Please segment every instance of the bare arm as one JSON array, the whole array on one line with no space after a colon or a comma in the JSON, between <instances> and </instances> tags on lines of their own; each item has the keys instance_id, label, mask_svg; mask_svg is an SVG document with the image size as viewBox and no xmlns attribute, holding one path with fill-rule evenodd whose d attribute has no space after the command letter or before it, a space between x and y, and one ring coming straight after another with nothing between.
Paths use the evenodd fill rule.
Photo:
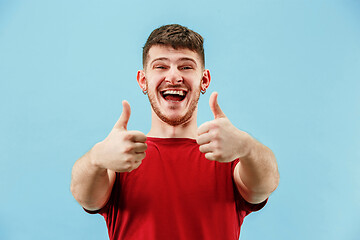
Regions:
<instances>
[{"instance_id":1,"label":"bare arm","mask_svg":"<svg viewBox=\"0 0 360 240\"><path fill-rule=\"evenodd\" d=\"M71 191L75 199L79 202L81 206L88 210L97 210L101 208L105 205L109 198L111 193L111 190L115 180L115 172L111 170L105 169L100 168L94 164L91 160L92 149L87 153L79 159L75 163L72 170Z\"/></svg>"},{"instance_id":2,"label":"bare arm","mask_svg":"<svg viewBox=\"0 0 360 240\"><path fill-rule=\"evenodd\" d=\"M249 136L247 144L249 145L249 150L248 154L240 159L234 170L234 179L240 193L246 201L256 204L262 202L267 199L270 195L277 187L279 183L279 174L277 165L275 157L271 150L254 139Z\"/></svg>"},{"instance_id":3,"label":"bare arm","mask_svg":"<svg viewBox=\"0 0 360 240\"><path fill-rule=\"evenodd\" d=\"M123 101L123 111L119 119L110 133L104 141L98 143L87 153L74 163L72 172L71 191L75 199L85 208L89 210L97 210L103 207L107 202L110 196L113 185L115 181L115 172L129 172L139 167L145 156L145 150L147 149L146 140L146 135L138 131L127 131L127 124L131 114L130 105L125 101Z\"/></svg>"},{"instance_id":4,"label":"bare arm","mask_svg":"<svg viewBox=\"0 0 360 240\"><path fill-rule=\"evenodd\" d=\"M206 158L210 160L222 162L231 162L238 158L240 159L234 170L234 180L240 193L247 202L254 203L259 203L265 200L277 187L279 180L279 175L276 160L271 150L254 139L247 133L236 128L229 120L220 108L217 102L217 93L213 93L210 98L209 104L215 119L201 125L198 129L197 143L200 145L199 150L204 153Z\"/></svg>"}]
</instances>

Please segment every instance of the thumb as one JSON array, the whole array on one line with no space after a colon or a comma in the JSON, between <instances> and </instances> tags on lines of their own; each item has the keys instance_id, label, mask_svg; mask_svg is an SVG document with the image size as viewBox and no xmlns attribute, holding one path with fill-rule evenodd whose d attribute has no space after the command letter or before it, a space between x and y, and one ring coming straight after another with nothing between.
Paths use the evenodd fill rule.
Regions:
<instances>
[{"instance_id":1,"label":"thumb","mask_svg":"<svg viewBox=\"0 0 360 240\"><path fill-rule=\"evenodd\" d=\"M127 130L127 125L130 117L131 111L131 109L129 104L125 99L122 103L123 107L122 113L115 125L114 128L122 130Z\"/></svg>"},{"instance_id":2,"label":"thumb","mask_svg":"<svg viewBox=\"0 0 360 240\"><path fill-rule=\"evenodd\" d=\"M213 92L210 97L209 102L210 108L213 114L215 119L220 118L225 118L226 116L221 109L217 101L218 94L217 92Z\"/></svg>"}]
</instances>

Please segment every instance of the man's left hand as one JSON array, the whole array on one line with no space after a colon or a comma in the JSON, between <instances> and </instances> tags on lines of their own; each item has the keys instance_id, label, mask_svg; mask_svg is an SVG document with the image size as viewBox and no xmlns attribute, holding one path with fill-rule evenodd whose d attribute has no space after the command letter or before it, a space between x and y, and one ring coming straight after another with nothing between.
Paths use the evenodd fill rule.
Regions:
<instances>
[{"instance_id":1,"label":"man's left hand","mask_svg":"<svg viewBox=\"0 0 360 240\"><path fill-rule=\"evenodd\" d=\"M196 141L200 145L199 150L203 153L205 153L205 157L209 160L212 160L222 162L230 162L235 160L235 159L247 156L250 152L252 137L248 134L236 128L230 121L223 112L218 104L217 100L218 92L213 92L210 97L209 104L212 112L214 116L214 120L209 121L201 125L198 129L198 135Z\"/></svg>"}]
</instances>

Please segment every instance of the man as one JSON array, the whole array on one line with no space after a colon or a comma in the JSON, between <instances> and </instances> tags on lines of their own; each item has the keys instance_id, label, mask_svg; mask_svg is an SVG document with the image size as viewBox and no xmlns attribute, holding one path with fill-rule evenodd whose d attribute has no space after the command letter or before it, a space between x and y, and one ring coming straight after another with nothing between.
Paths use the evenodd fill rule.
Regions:
<instances>
[{"instance_id":1,"label":"man","mask_svg":"<svg viewBox=\"0 0 360 240\"><path fill-rule=\"evenodd\" d=\"M142 91L147 94L152 107L151 128L147 135L138 131L128 131L127 126L130 116L130 104L123 100L123 108L121 116L106 139L98 143L87 153L76 162L73 168L71 190L75 198L88 213L100 213L106 220L110 239L238 239L241 225L245 216L262 208L270 195L277 187L279 178L276 161L272 151L254 139L248 134L236 128L229 120L218 105L216 92L211 95L209 103L214 119L197 127L197 105L200 93L205 93L211 81L210 72L205 67L203 44L203 38L197 33L182 26L174 24L160 27L152 32L143 48L143 70L138 71L137 80Z\"/></svg>"}]
</instances>

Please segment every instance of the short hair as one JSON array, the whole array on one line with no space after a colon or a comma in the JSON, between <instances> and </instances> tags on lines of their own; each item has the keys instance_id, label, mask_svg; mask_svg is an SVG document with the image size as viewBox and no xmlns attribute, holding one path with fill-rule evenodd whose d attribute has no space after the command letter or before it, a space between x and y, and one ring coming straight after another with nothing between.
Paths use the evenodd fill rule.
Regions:
<instances>
[{"instance_id":1,"label":"short hair","mask_svg":"<svg viewBox=\"0 0 360 240\"><path fill-rule=\"evenodd\" d=\"M201 35L185 27L178 24L168 24L170 25L165 25L158 28L152 31L147 40L143 48L143 64L144 68L147 62L148 54L151 47L155 45L171 46L172 48L177 49L185 48L193 51L199 54L200 58L202 62L203 66L205 66L205 57L203 45L204 40Z\"/></svg>"}]
</instances>

